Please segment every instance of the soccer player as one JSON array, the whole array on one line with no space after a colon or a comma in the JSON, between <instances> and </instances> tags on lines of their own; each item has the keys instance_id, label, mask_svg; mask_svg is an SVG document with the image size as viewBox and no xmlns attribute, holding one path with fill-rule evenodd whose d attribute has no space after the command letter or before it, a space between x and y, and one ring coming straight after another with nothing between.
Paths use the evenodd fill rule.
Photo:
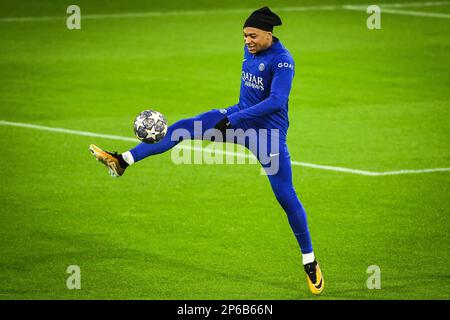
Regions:
<instances>
[{"instance_id":1,"label":"soccer player","mask_svg":"<svg viewBox=\"0 0 450 320\"><path fill-rule=\"evenodd\" d=\"M90 145L90 150L97 160L106 165L111 175L118 177L122 175L127 167L149 156L167 151L179 143L183 139L172 139L172 135L178 128L190 133L189 139L206 139L204 134L206 130L217 129L227 141L242 144L253 152L265 170L276 198L286 213L289 223L301 249L303 263L309 289L314 294L320 294L325 286L321 270L315 258L307 222L306 213L294 190L290 158L286 142L286 137L289 124L288 117L288 100L294 75L295 63L290 53L272 33L274 27L282 24L281 19L266 6L253 12L246 20L243 27L243 33L245 42L239 103L225 109L214 109L189 119L183 119L169 126L166 136L156 144L141 143L134 148L122 154L107 152L94 145ZM232 135L233 130L240 133L252 130L268 133L266 135L260 134L239 139L239 134ZM193 129L196 121L201 122L201 133ZM211 136L209 141L220 141L216 137ZM274 171L273 163L277 164Z\"/></svg>"}]
</instances>

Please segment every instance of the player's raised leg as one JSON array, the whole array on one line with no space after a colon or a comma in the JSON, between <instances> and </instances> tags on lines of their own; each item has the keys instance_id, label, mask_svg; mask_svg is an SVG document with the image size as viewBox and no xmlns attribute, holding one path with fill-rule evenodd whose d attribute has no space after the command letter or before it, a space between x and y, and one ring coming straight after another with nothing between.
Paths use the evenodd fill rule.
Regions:
<instances>
[{"instance_id":1,"label":"player's raised leg","mask_svg":"<svg viewBox=\"0 0 450 320\"><path fill-rule=\"evenodd\" d=\"M237 110L234 106L227 109L215 109L201 114L195 117L180 120L169 126L167 133L162 140L155 144L141 143L134 148L121 154L106 151L93 144L90 146L90 150L94 157L106 166L111 176L118 177L122 175L127 167L152 155L163 153L173 148L184 139L203 139L205 131L213 128L222 119L227 115Z\"/></svg>"}]
</instances>

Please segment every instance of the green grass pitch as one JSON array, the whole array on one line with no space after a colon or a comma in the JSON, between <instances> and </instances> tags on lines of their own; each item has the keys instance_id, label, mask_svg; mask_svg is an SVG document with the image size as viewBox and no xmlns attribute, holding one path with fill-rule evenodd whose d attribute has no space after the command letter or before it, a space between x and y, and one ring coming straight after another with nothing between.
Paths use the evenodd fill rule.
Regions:
<instances>
[{"instance_id":1,"label":"green grass pitch","mask_svg":"<svg viewBox=\"0 0 450 320\"><path fill-rule=\"evenodd\" d=\"M450 172L370 176L293 166L294 185L306 209L315 252L324 273L326 285L323 295L315 298L309 293L301 263L300 251L286 219L258 165L174 165L168 153L149 158L128 170L122 178L112 180L87 150L90 143L122 152L136 145L132 142L58 133L1 124L0 234L0 299L450 299L449 239ZM382 13L380 30L367 30L365 11L341 10L282 11L286 7L358 4L362 1L229 1L218 3L207 1L77 1L82 13L81 30L66 29L66 8L72 1L42 1L1 1L0 6L0 120L132 137L132 121L139 112L149 108L161 111L170 123L215 108L229 107L238 100L243 44L241 25L251 10L267 4L283 18L283 26L274 30L296 59L296 74L290 100L290 127L288 139L292 160L378 172L450 167L450 31L450 19ZM66 289L68 265L78 265L81 270L81 290ZM369 290L366 285L369 265L379 265L381 272L381 290ZM407 6L396 9L450 14L450 3L431 7ZM187 10L212 12L122 17L125 12L182 12ZM60 19L14 20L10 17L60 17ZM83 15L101 15L83 19Z\"/></svg>"}]
</instances>

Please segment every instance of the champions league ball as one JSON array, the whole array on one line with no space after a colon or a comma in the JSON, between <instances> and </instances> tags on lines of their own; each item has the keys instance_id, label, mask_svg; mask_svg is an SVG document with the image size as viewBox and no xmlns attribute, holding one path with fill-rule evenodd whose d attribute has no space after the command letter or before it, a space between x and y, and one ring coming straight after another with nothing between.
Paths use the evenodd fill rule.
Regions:
<instances>
[{"instance_id":1,"label":"champions league ball","mask_svg":"<svg viewBox=\"0 0 450 320\"><path fill-rule=\"evenodd\" d=\"M159 142L166 134L168 129L168 125L166 119L162 114L157 111L151 110L147 110L140 113L136 118L134 122L134 132L137 138L143 142L147 143L152 144Z\"/></svg>"}]
</instances>

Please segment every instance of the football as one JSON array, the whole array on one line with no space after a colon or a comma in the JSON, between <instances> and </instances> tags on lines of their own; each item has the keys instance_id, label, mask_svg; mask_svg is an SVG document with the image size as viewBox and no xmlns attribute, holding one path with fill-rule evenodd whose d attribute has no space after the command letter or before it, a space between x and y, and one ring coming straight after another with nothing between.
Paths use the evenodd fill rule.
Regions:
<instances>
[{"instance_id":1,"label":"football","mask_svg":"<svg viewBox=\"0 0 450 320\"><path fill-rule=\"evenodd\" d=\"M143 142L153 144L159 142L166 134L168 129L168 125L166 119L160 112L152 110L145 110L139 114L136 118L134 122L134 132L137 138Z\"/></svg>"}]
</instances>

